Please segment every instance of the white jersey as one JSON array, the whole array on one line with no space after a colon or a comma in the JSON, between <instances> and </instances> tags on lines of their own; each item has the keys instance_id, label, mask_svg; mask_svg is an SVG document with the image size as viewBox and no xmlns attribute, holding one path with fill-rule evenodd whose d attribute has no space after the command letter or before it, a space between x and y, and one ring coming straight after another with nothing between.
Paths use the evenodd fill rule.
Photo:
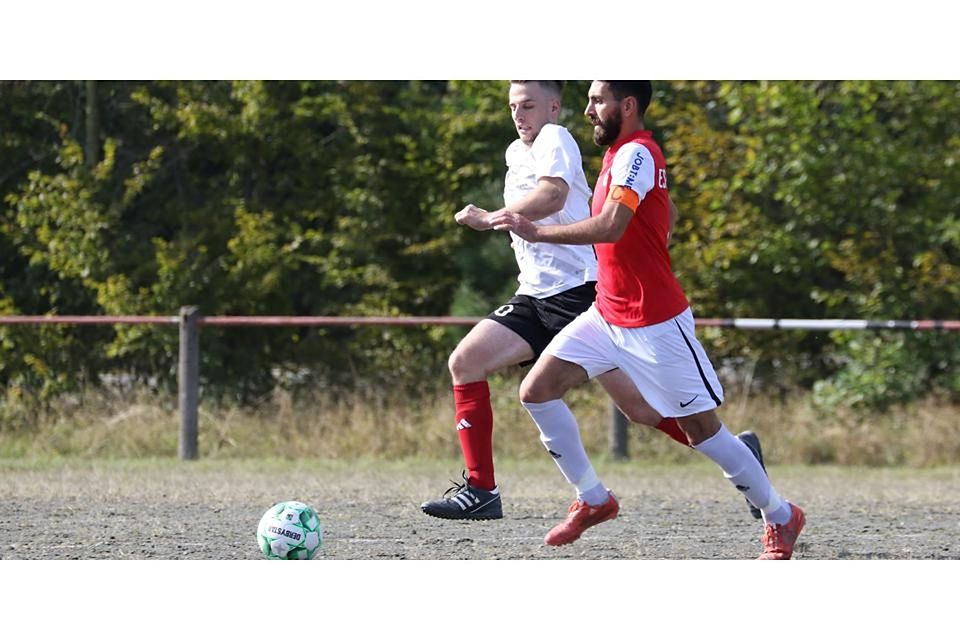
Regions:
<instances>
[{"instance_id":1,"label":"white jersey","mask_svg":"<svg viewBox=\"0 0 960 640\"><path fill-rule=\"evenodd\" d=\"M591 193L584 175L581 156L577 143L566 128L553 124L545 124L530 148L518 139L507 148L505 156L508 169L505 180L504 195L505 205L520 199L534 189L540 177L558 177L564 180L569 188L566 202L561 210L534 223L540 225L570 224L590 217L589 200ZM531 244L511 232L512 244L520 271L518 278L520 285L515 295L527 295L537 298L545 298L595 280L597 276L597 260L592 245L568 245L544 243Z\"/></svg>"}]
</instances>

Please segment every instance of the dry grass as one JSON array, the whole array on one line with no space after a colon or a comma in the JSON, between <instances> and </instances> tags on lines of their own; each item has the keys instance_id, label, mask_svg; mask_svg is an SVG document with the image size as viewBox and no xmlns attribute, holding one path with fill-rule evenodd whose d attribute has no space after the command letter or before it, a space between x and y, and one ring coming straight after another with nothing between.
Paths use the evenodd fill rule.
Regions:
<instances>
[{"instance_id":1,"label":"dry grass","mask_svg":"<svg viewBox=\"0 0 960 640\"><path fill-rule=\"evenodd\" d=\"M369 398L322 395L297 399L282 391L253 408L202 403L200 412L199 441L200 457L213 459L266 457L343 459L427 457L460 461L451 397L445 389L432 397L415 399L395 394ZM960 463L960 423L955 405L930 399L899 407L884 414L822 413L804 396L782 403L745 397L731 399L720 414L734 432L749 428L761 435L767 460L777 464L822 464L927 467ZM177 456L178 420L175 398L141 394L118 397L100 393L90 393L32 416L9 406L0 407L0 458L40 457L127 458ZM544 454L536 429L516 399L517 378L501 378L492 383L495 418L495 452L499 459L541 458ZM606 455L611 414L609 402L597 386L589 385L570 393L568 400L581 425L584 443L594 457ZM629 446L631 457L659 463L696 462L700 457L650 428L631 427Z\"/></svg>"}]
</instances>

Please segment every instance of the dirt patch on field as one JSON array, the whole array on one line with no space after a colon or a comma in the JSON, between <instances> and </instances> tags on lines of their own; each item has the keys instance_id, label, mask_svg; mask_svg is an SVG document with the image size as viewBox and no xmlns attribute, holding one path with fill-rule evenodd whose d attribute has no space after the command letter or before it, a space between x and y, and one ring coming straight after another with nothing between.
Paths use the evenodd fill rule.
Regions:
<instances>
[{"instance_id":1,"label":"dirt patch on field","mask_svg":"<svg viewBox=\"0 0 960 640\"><path fill-rule=\"evenodd\" d=\"M621 497L620 517L588 531L580 541L559 549L542 545L543 535L563 517L573 494L551 462L502 464L498 477L504 497L504 519L485 522L442 521L421 514L419 503L442 494L455 468L439 464L285 462L225 462L98 463L43 465L37 469L16 461L0 465L0 559L260 559L255 539L256 524L267 507L282 499L300 499L317 508L325 533L320 559L739 559L756 557L762 526L750 517L743 500L715 468L697 465L655 468L630 463L597 465L602 479ZM960 502L960 469L924 471L790 467L770 469L780 494L805 507L808 522L794 557L798 559L960 559Z\"/></svg>"}]
</instances>

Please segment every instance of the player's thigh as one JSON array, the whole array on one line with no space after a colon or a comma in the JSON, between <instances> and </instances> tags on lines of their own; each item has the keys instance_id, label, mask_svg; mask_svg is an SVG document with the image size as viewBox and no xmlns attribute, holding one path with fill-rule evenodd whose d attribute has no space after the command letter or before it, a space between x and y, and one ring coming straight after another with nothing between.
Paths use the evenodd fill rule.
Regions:
<instances>
[{"instance_id":1,"label":"player's thigh","mask_svg":"<svg viewBox=\"0 0 960 640\"><path fill-rule=\"evenodd\" d=\"M694 335L693 317L688 311L670 320L650 326L634 328L620 328L616 330L618 343L622 345L618 365L633 382L648 404L660 415L676 417L692 443L696 444L704 433L708 433L711 427L707 422L701 423L695 418L688 421L689 431L681 417L707 413L715 410L722 404L723 392L711 363Z\"/></svg>"},{"instance_id":2,"label":"player's thigh","mask_svg":"<svg viewBox=\"0 0 960 640\"><path fill-rule=\"evenodd\" d=\"M630 421L651 426L658 424L662 417L646 400L633 381L619 368L597 376L597 379L617 406Z\"/></svg>"},{"instance_id":3,"label":"player's thigh","mask_svg":"<svg viewBox=\"0 0 960 640\"><path fill-rule=\"evenodd\" d=\"M456 383L463 384L484 379L490 374L503 368L532 360L534 356L533 349L525 339L510 329L492 320L483 319L461 340L450 357L448 365Z\"/></svg>"},{"instance_id":4,"label":"player's thigh","mask_svg":"<svg viewBox=\"0 0 960 640\"><path fill-rule=\"evenodd\" d=\"M521 385L521 399L526 402L543 402L562 397L567 390L592 378L616 368L615 358L617 349L611 340L606 324L592 306L568 324L549 344Z\"/></svg>"}]
</instances>

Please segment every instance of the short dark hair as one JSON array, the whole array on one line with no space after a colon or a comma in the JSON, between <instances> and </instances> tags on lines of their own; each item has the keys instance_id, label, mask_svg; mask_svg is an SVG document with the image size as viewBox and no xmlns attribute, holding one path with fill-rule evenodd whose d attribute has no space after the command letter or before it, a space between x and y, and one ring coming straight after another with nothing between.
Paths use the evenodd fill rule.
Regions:
<instances>
[{"instance_id":1,"label":"short dark hair","mask_svg":"<svg viewBox=\"0 0 960 640\"><path fill-rule=\"evenodd\" d=\"M644 116L645 112L649 105L652 97L652 83L648 80L643 80L621 81L606 81L611 92L617 101L623 100L625 97L632 96L637 100L639 114L641 118Z\"/></svg>"},{"instance_id":2,"label":"short dark hair","mask_svg":"<svg viewBox=\"0 0 960 640\"><path fill-rule=\"evenodd\" d=\"M535 82L545 89L555 93L560 97L562 97L565 81L561 80L511 80L510 84L525 84L529 82Z\"/></svg>"}]
</instances>

